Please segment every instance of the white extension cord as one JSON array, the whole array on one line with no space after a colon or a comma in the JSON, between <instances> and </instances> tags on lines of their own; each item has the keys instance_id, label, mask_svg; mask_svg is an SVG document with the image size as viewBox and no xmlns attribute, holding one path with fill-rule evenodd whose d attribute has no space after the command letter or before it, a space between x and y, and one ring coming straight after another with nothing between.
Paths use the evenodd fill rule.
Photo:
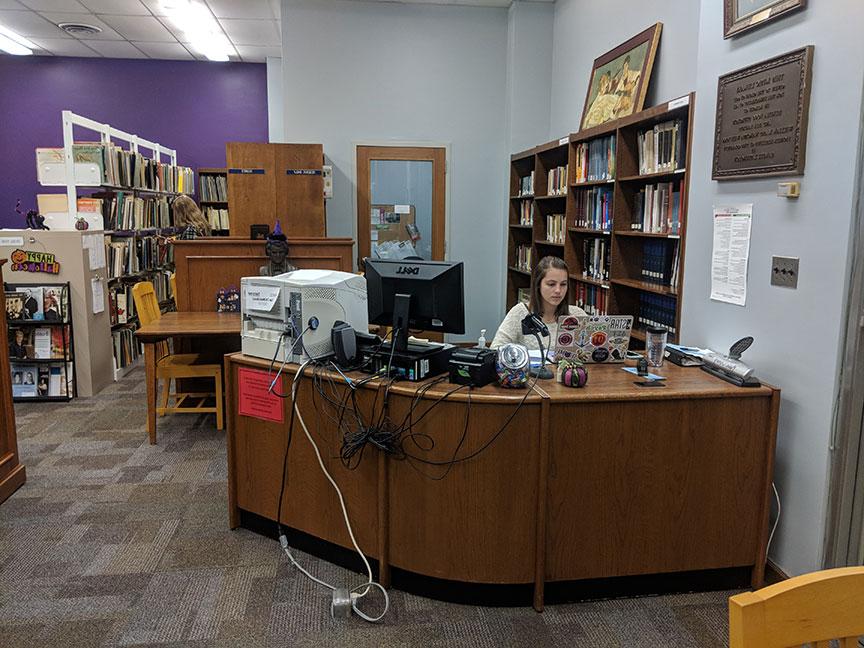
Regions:
<instances>
[{"instance_id":1,"label":"white extension cord","mask_svg":"<svg viewBox=\"0 0 864 648\"><path fill-rule=\"evenodd\" d=\"M368 581L353 588L338 588L312 575L297 562L291 553L288 544L287 538L284 534L279 537L280 544L291 562L296 568L313 581L329 589L333 592L331 604L331 615L335 618L342 618L350 615L351 608L361 618L370 622L380 621L386 614L389 609L389 597L385 588L373 580L371 566L357 543L351 526L343 496L338 486L326 468L317 445L307 428L297 405L296 396L296 390L300 376L310 361L306 360L298 369L293 382L291 393L292 406L306 437L314 449L317 458L322 471L336 492L339 500L348 532L353 545L365 565L368 576ZM375 587L383 593L385 605L383 612L377 617L370 616L361 611L357 606L358 601L368 594ZM365 588L362 592L358 592L361 588Z\"/></svg>"}]
</instances>

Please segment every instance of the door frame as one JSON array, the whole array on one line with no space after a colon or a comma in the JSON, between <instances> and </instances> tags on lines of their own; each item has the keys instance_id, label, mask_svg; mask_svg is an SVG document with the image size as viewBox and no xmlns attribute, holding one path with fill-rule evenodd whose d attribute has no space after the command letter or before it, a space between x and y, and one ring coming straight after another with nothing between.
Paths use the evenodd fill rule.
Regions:
<instances>
[{"instance_id":1,"label":"door frame","mask_svg":"<svg viewBox=\"0 0 864 648\"><path fill-rule=\"evenodd\" d=\"M828 504L823 541L822 562L823 568L864 564L864 255L861 251L864 240L864 108L862 108L857 154L858 159L854 195L855 199L850 230L849 252L851 259L847 287L847 296L840 362L840 372L831 431L828 494Z\"/></svg>"},{"instance_id":2,"label":"door frame","mask_svg":"<svg viewBox=\"0 0 864 648\"><path fill-rule=\"evenodd\" d=\"M358 261L360 254L359 245L358 216L358 174L357 163L358 147L424 148L443 148L445 152L444 172L445 176L444 217L444 247L443 256L444 260L449 260L450 242L450 232L451 174L452 162L450 142L402 140L354 140L352 144L351 173L352 191L351 199L352 215L352 234L355 242L353 260L354 258L355 270L359 270Z\"/></svg>"}]
</instances>

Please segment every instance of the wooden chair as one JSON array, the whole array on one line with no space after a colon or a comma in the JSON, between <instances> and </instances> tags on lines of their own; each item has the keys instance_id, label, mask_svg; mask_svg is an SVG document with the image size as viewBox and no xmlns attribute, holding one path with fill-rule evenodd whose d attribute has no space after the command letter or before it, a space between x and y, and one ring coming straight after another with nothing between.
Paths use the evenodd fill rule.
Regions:
<instances>
[{"instance_id":1,"label":"wooden chair","mask_svg":"<svg viewBox=\"0 0 864 648\"><path fill-rule=\"evenodd\" d=\"M729 603L729 626L730 648L788 648L809 644L819 648L828 648L832 639L838 640L840 648L858 648L858 637L864 634L864 567L847 567L820 571L800 576L751 592L744 593L731 597Z\"/></svg>"},{"instance_id":2,"label":"wooden chair","mask_svg":"<svg viewBox=\"0 0 864 648\"><path fill-rule=\"evenodd\" d=\"M156 366L157 382L164 380L160 406L148 401L148 409L155 407L158 415L163 416L167 413L215 413L217 429L222 430L224 426L222 387L222 364L206 364L199 354L171 354L167 341L156 344ZM146 325L161 318L158 300L151 282L143 281L134 285L132 291L137 314L142 325ZM201 378L212 377L215 383L214 392L170 392L171 379ZM209 396L215 399L215 407L205 407L204 404ZM174 398L174 405L169 407L169 398ZM192 399L197 399L197 403L191 406Z\"/></svg>"}]
</instances>

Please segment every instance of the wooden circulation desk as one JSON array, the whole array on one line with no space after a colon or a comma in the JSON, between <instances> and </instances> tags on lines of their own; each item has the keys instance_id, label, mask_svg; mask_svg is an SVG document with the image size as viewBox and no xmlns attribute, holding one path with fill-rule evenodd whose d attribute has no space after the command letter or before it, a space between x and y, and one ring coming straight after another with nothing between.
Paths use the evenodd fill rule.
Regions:
<instances>
[{"instance_id":1,"label":"wooden circulation desk","mask_svg":"<svg viewBox=\"0 0 864 648\"><path fill-rule=\"evenodd\" d=\"M770 497L780 393L775 387L737 388L696 369L667 364L654 372L668 376L666 388L642 388L618 365L589 367L588 387L574 390L544 379L529 393L492 386L454 392L414 425L415 443L407 439L403 447L413 456L440 463L478 453L445 473L446 466L395 459L367 446L358 467L348 471L339 460L341 437L329 413L334 411L314 388L308 372L299 385L298 407L344 497L357 539L364 552L380 561L380 580L387 585L391 567L451 581L493 584L534 584L534 608L542 610L545 582L741 567L750 567L753 587L763 584ZM231 527L239 526L241 509L275 521L290 414L290 399L282 402L285 423L280 424L237 414L238 369L249 368L267 371L269 362L237 354L227 356L229 508ZM325 478L299 423L295 420L281 523L343 547L351 547L335 492ZM423 383L394 383L389 396L390 420L402 422ZM357 403L367 422L381 408L380 380L358 388ZM455 386L443 381L420 396L414 419ZM282 393L289 394L296 366L281 378ZM349 388L334 374L335 398ZM459 447L468 416L466 438Z\"/></svg>"}]
</instances>

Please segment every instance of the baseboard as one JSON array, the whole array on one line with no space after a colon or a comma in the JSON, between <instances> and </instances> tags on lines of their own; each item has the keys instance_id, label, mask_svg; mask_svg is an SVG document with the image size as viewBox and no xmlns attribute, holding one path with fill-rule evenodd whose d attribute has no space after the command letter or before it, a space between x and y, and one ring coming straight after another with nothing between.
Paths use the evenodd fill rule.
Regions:
<instances>
[{"instance_id":1,"label":"baseboard","mask_svg":"<svg viewBox=\"0 0 864 648\"><path fill-rule=\"evenodd\" d=\"M787 580L791 577L778 567L772 560L768 559L766 562L765 574L764 578L766 586L768 585Z\"/></svg>"}]
</instances>

